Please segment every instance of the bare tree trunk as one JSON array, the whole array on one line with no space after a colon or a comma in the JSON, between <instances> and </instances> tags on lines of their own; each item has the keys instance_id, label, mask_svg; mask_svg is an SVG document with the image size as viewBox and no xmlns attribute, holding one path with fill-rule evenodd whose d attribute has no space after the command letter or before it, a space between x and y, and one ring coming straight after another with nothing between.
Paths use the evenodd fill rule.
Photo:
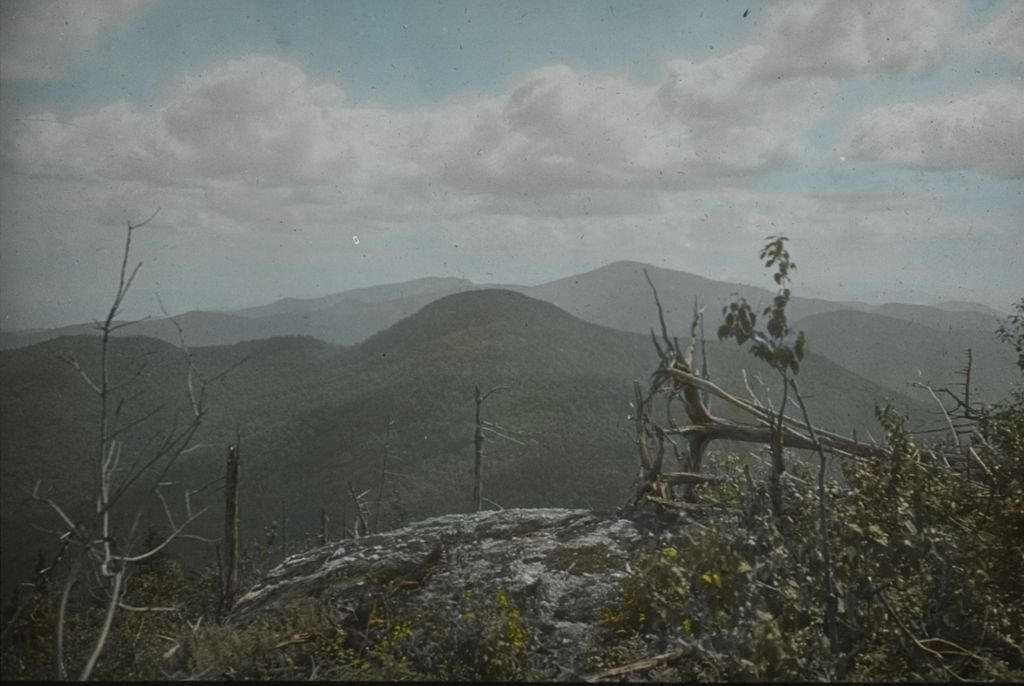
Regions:
<instances>
[{"instance_id":1,"label":"bare tree trunk","mask_svg":"<svg viewBox=\"0 0 1024 686\"><path fill-rule=\"evenodd\" d=\"M473 507L473 512L479 512L482 508L482 467L484 440L483 427L481 421L481 406L483 401L479 386L475 386L475 451L474 474Z\"/></svg>"},{"instance_id":2,"label":"bare tree trunk","mask_svg":"<svg viewBox=\"0 0 1024 686\"><path fill-rule=\"evenodd\" d=\"M782 398L778 413L777 422L772 422L772 439L771 444L772 466L769 483L770 487L770 495L773 511L777 518L781 518L783 510L782 477L785 471L783 432L783 425L788 397L788 378L785 372L780 372L784 384Z\"/></svg>"},{"instance_id":3,"label":"bare tree trunk","mask_svg":"<svg viewBox=\"0 0 1024 686\"><path fill-rule=\"evenodd\" d=\"M226 485L225 530L224 536L226 559L226 568L222 599L222 608L225 612L231 607L238 590L240 554L240 538L239 533L240 521L239 498L240 463L240 447L236 439L236 444L229 447L227 462Z\"/></svg>"},{"instance_id":4,"label":"bare tree trunk","mask_svg":"<svg viewBox=\"0 0 1024 686\"><path fill-rule=\"evenodd\" d=\"M357 519L355 529L355 538L365 536L369 534L369 528L367 518L367 513L363 502L362 497L366 495L367 491L360 495L356 493L351 481L347 482L349 491L356 508Z\"/></svg>"},{"instance_id":5,"label":"bare tree trunk","mask_svg":"<svg viewBox=\"0 0 1024 686\"><path fill-rule=\"evenodd\" d=\"M378 491L378 495L376 503L374 519L374 531L380 532L380 516L384 487L388 457L390 434L391 427L393 422L389 414L386 420L386 427L385 438L383 446L383 456Z\"/></svg>"},{"instance_id":6,"label":"bare tree trunk","mask_svg":"<svg viewBox=\"0 0 1024 686\"><path fill-rule=\"evenodd\" d=\"M79 677L78 681L87 681L105 647L116 610L119 604L122 592L122 584L125 572L121 570L113 574L113 587L101 630L93 649Z\"/></svg>"},{"instance_id":7,"label":"bare tree trunk","mask_svg":"<svg viewBox=\"0 0 1024 686\"><path fill-rule=\"evenodd\" d=\"M322 546L327 544L328 540L328 527L329 519L325 508L321 508L320 523L319 544Z\"/></svg>"},{"instance_id":8,"label":"bare tree trunk","mask_svg":"<svg viewBox=\"0 0 1024 686\"><path fill-rule=\"evenodd\" d=\"M812 440L816 443L819 460L818 489L819 493L819 525L822 548L823 563L825 568L824 578L826 615L825 620L826 630L830 645L830 649L833 654L838 653L838 600L832 570L831 545L829 535L829 506L828 495L825 485L825 478L827 459L814 427L811 422L804 400L795 380L791 380L792 387Z\"/></svg>"},{"instance_id":9,"label":"bare tree trunk","mask_svg":"<svg viewBox=\"0 0 1024 686\"><path fill-rule=\"evenodd\" d=\"M475 386L475 452L474 475L473 512L481 511L483 502L482 489L482 472L484 441L484 430L489 431L500 438L516 442L517 440L507 434L511 433L522 433L512 430L506 429L492 422L486 422L482 419L481 410L482 404L493 394L499 391L508 390L508 386L499 386L492 388L482 395L479 386Z\"/></svg>"},{"instance_id":10,"label":"bare tree trunk","mask_svg":"<svg viewBox=\"0 0 1024 686\"><path fill-rule=\"evenodd\" d=\"M287 513L286 504L282 499L281 506L281 541L282 559L287 557Z\"/></svg>"}]
</instances>

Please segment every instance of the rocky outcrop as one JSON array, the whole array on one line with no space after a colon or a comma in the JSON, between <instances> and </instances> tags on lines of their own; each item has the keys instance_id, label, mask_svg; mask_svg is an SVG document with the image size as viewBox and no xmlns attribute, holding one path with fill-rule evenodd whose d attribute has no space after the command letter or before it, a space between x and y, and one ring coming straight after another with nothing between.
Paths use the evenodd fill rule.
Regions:
<instances>
[{"instance_id":1,"label":"rocky outcrop","mask_svg":"<svg viewBox=\"0 0 1024 686\"><path fill-rule=\"evenodd\" d=\"M539 641L539 648L561 672L553 678L579 678L588 634L619 595L619 583L629 572L629 559L648 544L656 544L665 525L651 514L624 516L563 509L515 509L438 517L387 532L354 540L344 540L290 557L238 600L228 621L238 626L299 598L314 598L350 617L369 594L386 592L409 608L428 610L434 616L448 616L455 624L469 594L490 595L500 591L519 609L523 623Z\"/></svg>"}]
</instances>

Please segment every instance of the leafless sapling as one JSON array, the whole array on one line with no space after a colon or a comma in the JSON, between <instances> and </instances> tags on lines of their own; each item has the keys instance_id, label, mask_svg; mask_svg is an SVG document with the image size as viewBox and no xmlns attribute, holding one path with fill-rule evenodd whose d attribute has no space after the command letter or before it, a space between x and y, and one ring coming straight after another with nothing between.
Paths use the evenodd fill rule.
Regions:
<instances>
[{"instance_id":1,"label":"leafless sapling","mask_svg":"<svg viewBox=\"0 0 1024 686\"><path fill-rule=\"evenodd\" d=\"M134 608L124 602L126 583L132 566L154 558L174 540L184 538L208 540L186 532L189 527L206 510L193 511L190 498L202 489L184 490L184 514L175 517L162 490L173 484L165 480L169 471L181 456L198 447L192 442L206 415L206 398L209 385L229 371L207 380L200 376L178 326L187 365L186 386L190 414L184 422L174 421L168 430L148 443L146 449L130 457L126 452L125 433L157 414L153 411L126 422L126 407L133 396L120 396L127 384L115 384L112 378L111 340L114 333L139 321L118 321L125 298L142 265L141 261L129 270L133 236L156 217L158 210L144 222L127 225L115 296L103 320L95 324L100 334L99 373L91 375L71 352L59 356L76 370L97 399L99 412L92 468L91 512L83 518L72 517L68 509L46 494L38 481L29 495L52 510L60 524L53 533L71 552L70 570L64 582L59 603L55 639L56 678L65 680L69 675L64 643L68 608L73 589L82 581L98 582L98 590L104 598L105 609L87 657L77 670L79 680L89 679L106 647L117 610L162 611L170 608ZM125 520L127 496L146 487L160 505L169 525L169 533L137 551L141 539L137 534L143 506L139 507L126 534L117 527ZM145 361L127 382L138 381L145 368Z\"/></svg>"}]
</instances>

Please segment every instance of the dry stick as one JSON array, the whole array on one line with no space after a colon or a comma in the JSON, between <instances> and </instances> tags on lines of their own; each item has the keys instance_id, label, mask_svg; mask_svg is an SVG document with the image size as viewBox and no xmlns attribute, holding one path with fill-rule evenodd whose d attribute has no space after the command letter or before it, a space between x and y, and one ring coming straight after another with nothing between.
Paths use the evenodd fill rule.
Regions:
<instances>
[{"instance_id":1,"label":"dry stick","mask_svg":"<svg viewBox=\"0 0 1024 686\"><path fill-rule=\"evenodd\" d=\"M705 380L710 380L710 376L706 350L706 342L704 324L704 308L702 305L699 311L700 327L701 356L702 360L701 365L701 377ZM710 401L706 390L702 395L705 405L710 410ZM696 300L695 305L696 308Z\"/></svg>"},{"instance_id":2,"label":"dry stick","mask_svg":"<svg viewBox=\"0 0 1024 686\"><path fill-rule=\"evenodd\" d=\"M377 501L376 503L374 521L374 530L380 532L380 516L388 457L390 433L393 422L389 414L386 419L386 425L385 438L383 446L383 454Z\"/></svg>"},{"instance_id":3,"label":"dry stick","mask_svg":"<svg viewBox=\"0 0 1024 686\"><path fill-rule=\"evenodd\" d=\"M669 350L675 350L678 354L678 346L673 347L672 342L669 336L662 306L659 299L656 289L645 267L643 271L646 280L651 287L658 313L662 336ZM691 341L692 344L692 336Z\"/></svg>"},{"instance_id":4,"label":"dry stick","mask_svg":"<svg viewBox=\"0 0 1024 686\"><path fill-rule=\"evenodd\" d=\"M328 541L328 528L329 518L327 514L326 508L321 508L319 543L322 546L326 545Z\"/></svg>"},{"instance_id":5,"label":"dry stick","mask_svg":"<svg viewBox=\"0 0 1024 686\"><path fill-rule=\"evenodd\" d=\"M361 500L361 496L357 495L350 480L347 483L349 491L356 507L357 519L355 537L364 536L368 535L368 527Z\"/></svg>"},{"instance_id":6,"label":"dry stick","mask_svg":"<svg viewBox=\"0 0 1024 686\"><path fill-rule=\"evenodd\" d=\"M897 623L900 628L915 645L934 658L941 661L943 657L942 653L927 647L912 633L899 616L892 608L886 600L884 592L879 592L878 596L885 608Z\"/></svg>"},{"instance_id":7,"label":"dry stick","mask_svg":"<svg viewBox=\"0 0 1024 686\"><path fill-rule=\"evenodd\" d=\"M677 501L648 494L643 496L643 500L650 502L654 504L673 509L689 511L702 511L705 509L702 505L695 503Z\"/></svg>"},{"instance_id":8,"label":"dry stick","mask_svg":"<svg viewBox=\"0 0 1024 686\"><path fill-rule=\"evenodd\" d=\"M64 662L64 628L68 599L73 586L77 581L80 561L82 557L76 557L75 562L63 589L60 600L58 612L58 619L56 635L56 660L58 680L65 680L67 677L67 671Z\"/></svg>"},{"instance_id":9,"label":"dry stick","mask_svg":"<svg viewBox=\"0 0 1024 686\"><path fill-rule=\"evenodd\" d=\"M670 662L674 659L682 657L685 653L679 650L661 654L646 658L587 677L584 681L590 683L599 682L603 680L615 677L619 677L636 672L648 670Z\"/></svg>"},{"instance_id":10,"label":"dry stick","mask_svg":"<svg viewBox=\"0 0 1024 686\"><path fill-rule=\"evenodd\" d=\"M483 455L485 437L484 432L484 424L481 417L481 406L492 394L510 388L506 386L498 386L491 389L482 396L479 387L475 385L475 426L474 441L475 445L473 507L474 513L482 510L482 488L483 482L482 477Z\"/></svg>"},{"instance_id":11,"label":"dry stick","mask_svg":"<svg viewBox=\"0 0 1024 686\"><path fill-rule=\"evenodd\" d=\"M281 547L282 551L282 559L287 557L287 512L285 500L281 500L281 527L282 543Z\"/></svg>"},{"instance_id":12,"label":"dry stick","mask_svg":"<svg viewBox=\"0 0 1024 686\"><path fill-rule=\"evenodd\" d=\"M772 470L770 476L770 494L774 512L781 520L783 504L781 480L785 470L783 454L784 447L783 438L783 419L788 397L788 378L785 371L780 370L784 385L783 392L777 422L772 424L771 440Z\"/></svg>"},{"instance_id":13,"label":"dry stick","mask_svg":"<svg viewBox=\"0 0 1024 686\"><path fill-rule=\"evenodd\" d=\"M129 289L143 263L137 263L130 275L126 278L128 261L130 253L132 232L148 224L160 211L159 206L150 217L136 225L128 223L124 250L120 268L118 287L115 297L101 328L102 333L101 344L101 367L100 382L92 386L98 389L101 402L99 428L98 469L94 476L94 492L98 495L102 481L102 465L106 449L108 420L108 398L110 389L109 374L109 343L114 320ZM97 507L101 512L104 504L98 500Z\"/></svg>"},{"instance_id":14,"label":"dry stick","mask_svg":"<svg viewBox=\"0 0 1024 686\"><path fill-rule=\"evenodd\" d=\"M950 431L953 439L954 445L963 452L958 435L948 412L930 385L918 382L914 382L913 386L926 389L938 405ZM950 467L948 460L940 453L945 466Z\"/></svg>"},{"instance_id":15,"label":"dry stick","mask_svg":"<svg viewBox=\"0 0 1024 686\"><path fill-rule=\"evenodd\" d=\"M939 406L946 420L949 429L956 444L964 455L973 459L979 466L989 479L994 483L994 476L991 470L988 466L977 453L971 445L965 447L960 444L959 435L956 431L951 418L949 414L935 392L929 385L915 382L914 386L923 388L928 391ZM949 466L948 461L943 457L946 466Z\"/></svg>"},{"instance_id":16,"label":"dry stick","mask_svg":"<svg viewBox=\"0 0 1024 686\"><path fill-rule=\"evenodd\" d=\"M634 389L635 417L637 437L637 442L640 449L641 464L643 469L642 475L645 479L649 479L653 466L646 438L646 419L642 391L639 382L634 381Z\"/></svg>"},{"instance_id":17,"label":"dry stick","mask_svg":"<svg viewBox=\"0 0 1024 686\"><path fill-rule=\"evenodd\" d=\"M936 637L921 639L921 643L944 643L956 649L952 651L940 651L946 654L961 655L965 657L969 657L984 663L988 661L985 658L954 642L941 638Z\"/></svg>"},{"instance_id":18,"label":"dry stick","mask_svg":"<svg viewBox=\"0 0 1024 686\"><path fill-rule=\"evenodd\" d=\"M240 538L239 534L240 522L239 492L240 474L240 442L237 432L235 445L229 446L226 470L225 517L225 550L227 561L227 568L224 582L222 598L222 610L230 609L238 590L240 558Z\"/></svg>"},{"instance_id":19,"label":"dry stick","mask_svg":"<svg viewBox=\"0 0 1024 686\"><path fill-rule=\"evenodd\" d=\"M666 429L668 433L682 434L705 433L712 439L721 438L746 442L766 442L767 428L732 423L709 415L705 420L693 422L695 426ZM697 388L706 387L710 393L766 422L770 421L769 416L774 418L774 414L734 396L725 390L686 371L674 367L664 370L680 381L684 388L688 387ZM837 453L861 457L891 457L891 451L861 442L815 427L816 433L824 448ZM784 446L807 449L815 449L814 442L786 426L783 434ZM803 423L784 415L784 421L803 427Z\"/></svg>"},{"instance_id":20,"label":"dry stick","mask_svg":"<svg viewBox=\"0 0 1024 686\"><path fill-rule=\"evenodd\" d=\"M763 409L763 405L757 397L750 385L746 370L747 369L741 369L741 373L743 380L745 388L750 396L755 406Z\"/></svg>"},{"instance_id":21,"label":"dry stick","mask_svg":"<svg viewBox=\"0 0 1024 686\"><path fill-rule=\"evenodd\" d=\"M87 681L91 674L108 638L114 614L119 602L124 573L123 569L114 574L114 581L110 599L101 632L90 656L79 677L79 681Z\"/></svg>"},{"instance_id":22,"label":"dry stick","mask_svg":"<svg viewBox=\"0 0 1024 686\"><path fill-rule=\"evenodd\" d=\"M670 472L661 475L664 481L671 485L697 484L718 483L724 481L719 477L688 472Z\"/></svg>"},{"instance_id":23,"label":"dry stick","mask_svg":"<svg viewBox=\"0 0 1024 686\"><path fill-rule=\"evenodd\" d=\"M825 486L826 456L812 424L802 395L794 378L790 382L812 439L816 445L819 458L818 490L819 494L819 521L823 558L825 570L826 610L826 629L828 633L831 651L834 654L838 652L838 603L832 571L832 558L828 527L829 515L828 495Z\"/></svg>"},{"instance_id":24,"label":"dry stick","mask_svg":"<svg viewBox=\"0 0 1024 686\"><path fill-rule=\"evenodd\" d=\"M504 509L500 504L488 498L484 497L483 496L482 500L498 508L499 511L503 511Z\"/></svg>"},{"instance_id":25,"label":"dry stick","mask_svg":"<svg viewBox=\"0 0 1024 686\"><path fill-rule=\"evenodd\" d=\"M636 672L647 670L664 665L670 664L695 652L715 660L721 660L725 656L707 649L686 646L675 650L645 658L586 677L583 682L592 683L599 682L606 679L619 677Z\"/></svg>"},{"instance_id":26,"label":"dry stick","mask_svg":"<svg viewBox=\"0 0 1024 686\"><path fill-rule=\"evenodd\" d=\"M181 610L181 607L175 606L168 607L154 606L134 606L118 601L118 608L133 612L177 612Z\"/></svg>"}]
</instances>

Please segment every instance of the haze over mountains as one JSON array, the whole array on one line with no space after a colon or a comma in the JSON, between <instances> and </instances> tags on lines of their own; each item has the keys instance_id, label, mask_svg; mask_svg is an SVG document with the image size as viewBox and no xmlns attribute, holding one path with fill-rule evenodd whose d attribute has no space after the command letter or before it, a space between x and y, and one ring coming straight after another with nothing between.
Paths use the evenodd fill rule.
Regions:
<instances>
[{"instance_id":1,"label":"haze over mountains","mask_svg":"<svg viewBox=\"0 0 1024 686\"><path fill-rule=\"evenodd\" d=\"M644 268L657 287L671 332L684 339L696 299L705 306L708 357L714 381L745 397L744 369L755 393L777 393L771 373L746 351L715 339L721 308L738 293L758 309L772 300L772 291L629 262L620 262L543 285L492 288L455 278L429 278L365 288L314 299L289 299L233 312L191 312L178 316L199 369L208 375L245 361L209 391L209 415L196 439L200 446L167 477L176 483L200 484L221 475L225 447L239 432L244 450L244 535L254 542L273 521L287 516L292 537L316 529L321 507L337 522L353 515L345 497L348 482L363 490L379 485L384 428L389 416L396 424L388 446L388 481L381 497L382 521L389 524L468 508L472 476L473 387L510 386L487 402L486 416L524 434L487 444L485 496L504 506L617 507L636 471L634 447L627 435L632 380L647 378L657 363L648 332L659 323ZM998 402L1019 382L1012 349L994 338L999 314L980 305L952 304L936 307L890 303L879 306L794 297L789 307L794 329L806 331L812 354L801 367L800 382L817 424L843 434L877 435L874 407L890 402L911 417L913 427L935 429L938 413L926 395L910 386L916 380L954 388L968 348L974 352L972 387L977 401ZM0 435L4 584L25 574L35 559L37 540L31 525L46 515L27 501L24 491L40 480L59 501L81 508L97 417L96 401L76 371L54 357L69 351L94 375L99 343L91 324L60 329L0 335ZM125 444L132 454L189 410L183 379L187 373L177 327L170 320L150 320L123 330L112 345L112 367L126 394L144 391L128 405L123 421L141 420ZM200 529L216 536L216 520ZM727 407L714 410L735 420ZM751 446L733 446L747 456Z\"/></svg>"},{"instance_id":2,"label":"haze over mountains","mask_svg":"<svg viewBox=\"0 0 1024 686\"><path fill-rule=\"evenodd\" d=\"M628 432L632 380L645 380L658 363L648 336L587 323L552 305L509 290L485 289L447 295L353 347L343 347L306 337L283 337L192 349L197 367L207 375L247 360L209 390L209 414L196 440L199 445L166 479L177 484L200 485L221 474L226 445L240 434L244 458L244 537L253 542L281 513L285 503L292 539L316 529L321 507L336 524L354 515L345 496L349 482L361 490L378 486L387 418L394 420L381 520L388 524L469 508L472 477L473 387L510 386L487 401L485 417L516 431L516 442L496 440L486 444L485 496L504 506L618 507L636 473L636 456ZM69 350L94 374L98 347L95 336L76 336L7 351L0 355L0 438L5 578L15 578L35 560L37 536L30 525L47 514L27 501L23 490L41 479L51 497L82 507L82 483L87 483L97 410L95 399L74 369L54 359L55 352ZM114 339L112 365L126 395L144 391L128 405L123 421L144 420L125 440L126 455L140 454L152 436L188 411L183 354L174 345L151 338L125 337ZM812 356L801 369L800 378L816 423L843 433L877 431L873 416L876 403L892 402L915 418L929 420L929 405L860 377L822 356ZM713 379L735 393L746 394L741 370L749 369L751 384L761 394L760 377L774 394L777 385L753 357L733 344L710 341L707 349ZM214 516L199 529L214 536L220 523ZM213 492L194 499L215 505L220 494ZM143 358L148 363L137 379L131 376ZM737 420L725 406L714 411Z\"/></svg>"},{"instance_id":3,"label":"haze over mountains","mask_svg":"<svg viewBox=\"0 0 1024 686\"><path fill-rule=\"evenodd\" d=\"M891 303L874 305L858 302L841 302L794 296L788 310L795 328L806 328L815 354L825 356L884 387L905 391L912 380L925 380L941 386L954 384L967 348L972 348L980 400L996 401L1009 391L1016 379L1012 353L992 335L1003 314L979 303L942 303L932 306ZM493 287L455 278L429 277L401 283L373 286L312 299L286 298L267 305L226 312L191 311L176 317L192 346L223 345L278 336L310 336L326 342L354 346L446 295ZM695 298L705 307L708 337L714 337L721 308L739 294L758 308L770 302L774 294L765 289L622 260L591 271L536 286L501 286L555 305L580 319L623 331L643 333L659 326L649 287L642 273L645 268L659 291L669 325L677 334L687 332ZM0 332L0 348L20 347L62 336L96 333L91 323L55 329L29 332ZM178 329L171 321L160 319L144 321L120 331L122 335L145 336L178 344Z\"/></svg>"}]
</instances>

